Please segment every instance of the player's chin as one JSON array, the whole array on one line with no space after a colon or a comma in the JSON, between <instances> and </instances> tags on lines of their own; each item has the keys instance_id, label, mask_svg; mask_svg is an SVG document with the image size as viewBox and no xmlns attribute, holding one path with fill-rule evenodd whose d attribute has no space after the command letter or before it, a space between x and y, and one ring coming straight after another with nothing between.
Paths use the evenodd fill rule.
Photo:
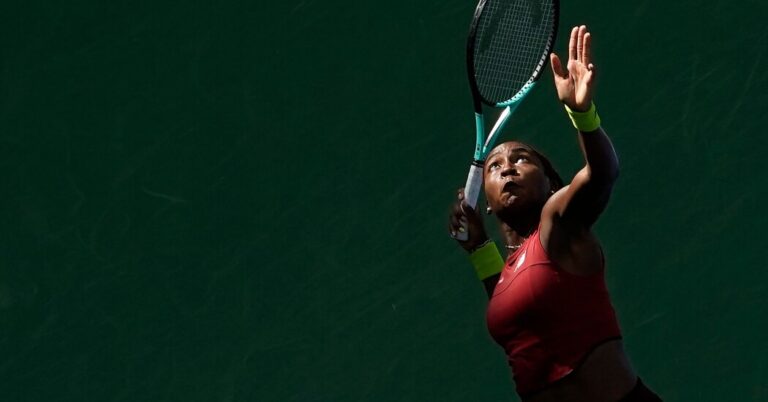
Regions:
<instances>
[{"instance_id":1,"label":"player's chin","mask_svg":"<svg viewBox=\"0 0 768 402\"><path fill-rule=\"evenodd\" d=\"M501 205L505 208L510 207L514 207L518 205L523 201L521 195L516 193L506 192L500 197Z\"/></svg>"},{"instance_id":2,"label":"player's chin","mask_svg":"<svg viewBox=\"0 0 768 402\"><path fill-rule=\"evenodd\" d=\"M522 206L515 203L502 205L498 210L494 210L494 213L498 219L504 222L514 222L518 220L525 214L525 210Z\"/></svg>"},{"instance_id":3,"label":"player's chin","mask_svg":"<svg viewBox=\"0 0 768 402\"><path fill-rule=\"evenodd\" d=\"M524 200L518 195L510 195L502 198L500 204L500 212L503 211L503 215L508 216L514 216L520 213L524 210Z\"/></svg>"}]
</instances>

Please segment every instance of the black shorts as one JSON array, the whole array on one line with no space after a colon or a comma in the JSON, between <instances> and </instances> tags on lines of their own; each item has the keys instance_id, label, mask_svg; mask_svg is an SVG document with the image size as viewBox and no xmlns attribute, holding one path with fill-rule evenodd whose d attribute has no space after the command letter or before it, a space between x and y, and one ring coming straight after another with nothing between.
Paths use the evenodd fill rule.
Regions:
<instances>
[{"instance_id":1,"label":"black shorts","mask_svg":"<svg viewBox=\"0 0 768 402\"><path fill-rule=\"evenodd\" d=\"M662 399L644 385L638 376L637 382L635 386L631 392L618 402L662 402Z\"/></svg>"}]
</instances>

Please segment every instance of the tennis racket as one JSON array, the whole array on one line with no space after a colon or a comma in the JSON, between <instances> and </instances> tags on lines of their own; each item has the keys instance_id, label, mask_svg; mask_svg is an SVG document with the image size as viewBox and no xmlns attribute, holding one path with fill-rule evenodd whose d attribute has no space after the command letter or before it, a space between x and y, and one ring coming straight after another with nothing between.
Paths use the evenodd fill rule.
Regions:
<instances>
[{"instance_id":1,"label":"tennis racket","mask_svg":"<svg viewBox=\"0 0 768 402\"><path fill-rule=\"evenodd\" d=\"M559 0L480 0L475 10L468 37L466 61L469 81L475 110L476 142L474 154L464 191L466 201L472 208L476 207L483 179L483 168L485 160L510 116L534 87L544 69L556 38L559 14ZM504 108L486 138L482 103L495 108ZM462 222L465 230L458 232L456 237L460 240L467 240L466 225Z\"/></svg>"}]
</instances>

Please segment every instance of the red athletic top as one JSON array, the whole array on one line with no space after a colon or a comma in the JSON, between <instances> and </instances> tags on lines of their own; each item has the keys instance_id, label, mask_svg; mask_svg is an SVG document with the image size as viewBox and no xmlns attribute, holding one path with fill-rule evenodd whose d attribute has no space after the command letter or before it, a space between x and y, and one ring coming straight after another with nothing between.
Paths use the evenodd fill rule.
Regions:
<instances>
[{"instance_id":1,"label":"red athletic top","mask_svg":"<svg viewBox=\"0 0 768 402\"><path fill-rule=\"evenodd\" d=\"M594 348L607 341L621 338L620 329L605 286L603 272L588 276L578 276L564 271L549 258L541 243L538 228L507 261L488 306L487 321L490 334L506 351L518 392L523 397L543 389L573 372Z\"/></svg>"}]
</instances>

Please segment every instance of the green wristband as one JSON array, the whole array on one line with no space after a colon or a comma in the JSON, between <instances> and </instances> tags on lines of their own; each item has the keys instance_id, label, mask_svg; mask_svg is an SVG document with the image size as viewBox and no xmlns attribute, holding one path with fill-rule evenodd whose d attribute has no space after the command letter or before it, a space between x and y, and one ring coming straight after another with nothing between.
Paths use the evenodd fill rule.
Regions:
<instances>
[{"instance_id":1,"label":"green wristband","mask_svg":"<svg viewBox=\"0 0 768 402\"><path fill-rule=\"evenodd\" d=\"M593 102L587 112L580 112L574 111L565 104L565 108L575 128L581 132L592 132L596 130L600 127L601 123L599 115L597 114L595 105Z\"/></svg>"},{"instance_id":2,"label":"green wristband","mask_svg":"<svg viewBox=\"0 0 768 402\"><path fill-rule=\"evenodd\" d=\"M496 274L502 271L505 264L494 242L493 241L489 241L474 251L468 256L473 266L479 279L483 280Z\"/></svg>"}]
</instances>

